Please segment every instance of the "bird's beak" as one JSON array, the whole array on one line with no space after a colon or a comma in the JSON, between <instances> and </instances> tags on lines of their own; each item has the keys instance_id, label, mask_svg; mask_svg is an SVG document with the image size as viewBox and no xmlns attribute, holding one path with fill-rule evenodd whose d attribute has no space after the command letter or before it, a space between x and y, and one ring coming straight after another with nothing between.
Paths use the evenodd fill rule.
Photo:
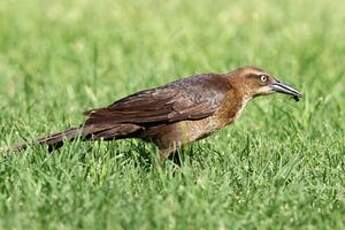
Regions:
<instances>
[{"instance_id":1,"label":"bird's beak","mask_svg":"<svg viewBox=\"0 0 345 230\"><path fill-rule=\"evenodd\" d=\"M293 97L296 101L300 101L298 100L303 97L303 94L301 93L296 89L288 85L277 80L276 81L272 83L271 88L273 92L277 92L289 95Z\"/></svg>"}]
</instances>

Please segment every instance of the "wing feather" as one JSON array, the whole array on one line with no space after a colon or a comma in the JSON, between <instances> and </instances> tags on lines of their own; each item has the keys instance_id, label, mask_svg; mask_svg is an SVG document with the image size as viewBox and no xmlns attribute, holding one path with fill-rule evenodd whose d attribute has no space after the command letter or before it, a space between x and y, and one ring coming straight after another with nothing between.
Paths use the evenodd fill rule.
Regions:
<instances>
[{"instance_id":1,"label":"wing feather","mask_svg":"<svg viewBox=\"0 0 345 230\"><path fill-rule=\"evenodd\" d=\"M139 92L119 100L107 107L88 111L85 113L88 117L86 124L105 123L132 123L136 124L159 123L170 123L185 120L191 120L200 119L212 115L219 107L230 87L228 80L220 75L210 74L205 75L200 75L184 79L168 84L164 86Z\"/></svg>"}]
</instances>

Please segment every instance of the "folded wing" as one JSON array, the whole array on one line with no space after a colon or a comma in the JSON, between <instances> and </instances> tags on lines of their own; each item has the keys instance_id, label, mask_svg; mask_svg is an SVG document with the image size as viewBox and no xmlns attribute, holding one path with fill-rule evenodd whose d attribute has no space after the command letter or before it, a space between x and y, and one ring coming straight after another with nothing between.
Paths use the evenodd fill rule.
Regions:
<instances>
[{"instance_id":1,"label":"folded wing","mask_svg":"<svg viewBox=\"0 0 345 230\"><path fill-rule=\"evenodd\" d=\"M170 123L185 120L195 120L204 118L213 114L221 104L230 87L227 79L219 75L207 74L192 77L174 82L164 86L139 92L117 101L107 107L88 111L85 113L88 117L85 124L87 125L104 123L109 124L131 123L144 126L146 125L160 123Z\"/></svg>"}]
</instances>

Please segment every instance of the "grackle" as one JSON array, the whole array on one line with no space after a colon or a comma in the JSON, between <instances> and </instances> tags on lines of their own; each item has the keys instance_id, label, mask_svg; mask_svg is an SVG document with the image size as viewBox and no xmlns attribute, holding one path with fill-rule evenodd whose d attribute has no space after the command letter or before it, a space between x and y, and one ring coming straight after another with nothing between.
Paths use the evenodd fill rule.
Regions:
<instances>
[{"instance_id":1,"label":"grackle","mask_svg":"<svg viewBox=\"0 0 345 230\"><path fill-rule=\"evenodd\" d=\"M59 148L67 141L72 141L78 138L85 141L102 140L108 141L129 138L137 138L153 143L159 148L161 163L177 150L176 149L194 141L204 138L232 123L239 117L242 111L249 101L258 96L271 94L277 92L289 95L297 101L302 97L301 93L292 87L278 80L264 70L254 67L242 67L225 74L217 74L213 73L191 76L159 87L141 91L121 99L106 107L91 110L84 113L87 117L84 123L77 127L38 139L37 144L46 145L52 150ZM14 147L18 151L26 149L29 144L24 144Z\"/></svg>"}]
</instances>

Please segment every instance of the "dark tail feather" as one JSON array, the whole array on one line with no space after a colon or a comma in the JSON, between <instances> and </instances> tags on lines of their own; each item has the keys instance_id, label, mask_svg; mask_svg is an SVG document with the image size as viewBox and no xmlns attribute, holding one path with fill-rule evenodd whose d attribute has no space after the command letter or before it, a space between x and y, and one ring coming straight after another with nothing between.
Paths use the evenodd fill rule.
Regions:
<instances>
[{"instance_id":1,"label":"dark tail feather","mask_svg":"<svg viewBox=\"0 0 345 230\"><path fill-rule=\"evenodd\" d=\"M37 143L41 145L47 145L50 151L55 150L63 146L64 142L68 141L72 141L79 137L82 137L82 140L98 140L102 139L107 140L111 140L124 138L133 137L136 132L143 129L143 127L133 124L98 124L96 125L84 126L73 128L38 139L35 143L30 143L33 144ZM28 148L31 144L21 144L13 147L7 152L18 152L23 151Z\"/></svg>"},{"instance_id":2,"label":"dark tail feather","mask_svg":"<svg viewBox=\"0 0 345 230\"><path fill-rule=\"evenodd\" d=\"M72 141L77 138L77 137L82 135L82 132L83 128L79 127L77 128L71 128L62 132L57 133L38 139L36 143L40 144L41 145L47 145L50 151L57 149L63 146L64 141ZM26 149L31 145L27 143L25 144L20 144L15 146L8 151L10 152L18 152L26 150Z\"/></svg>"},{"instance_id":3,"label":"dark tail feather","mask_svg":"<svg viewBox=\"0 0 345 230\"><path fill-rule=\"evenodd\" d=\"M62 132L51 135L47 137L41 138L38 141L39 144L44 145L48 145L49 147L49 151L62 147L64 142L67 141L72 141L78 137L82 135L83 128L77 127L79 128L71 128Z\"/></svg>"}]
</instances>

